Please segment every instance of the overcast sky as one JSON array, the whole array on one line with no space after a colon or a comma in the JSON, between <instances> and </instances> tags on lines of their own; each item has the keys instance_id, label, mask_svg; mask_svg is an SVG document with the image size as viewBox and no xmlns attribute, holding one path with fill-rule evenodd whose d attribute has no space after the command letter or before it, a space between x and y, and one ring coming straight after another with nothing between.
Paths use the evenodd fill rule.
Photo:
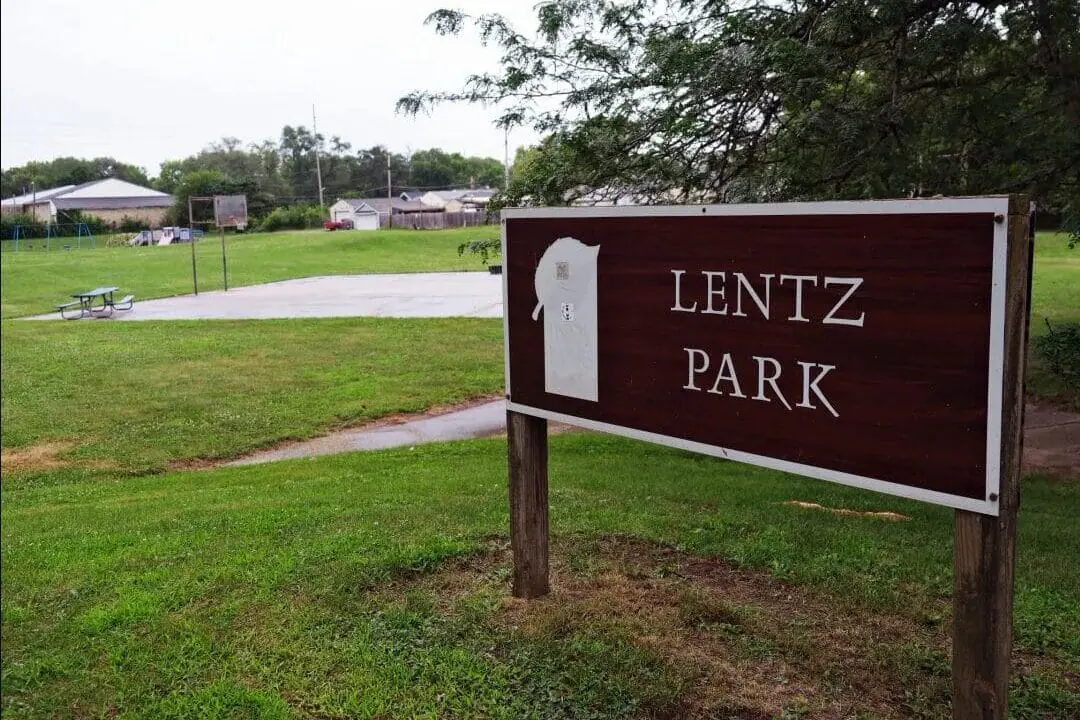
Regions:
<instances>
[{"instance_id":1,"label":"overcast sky","mask_svg":"<svg viewBox=\"0 0 1080 720\"><path fill-rule=\"evenodd\" d=\"M3 0L0 4L3 41L0 45L0 163L4 168L59 156L108 157L143 166L154 176L162 160L186 157L224 135L248 142L279 137L283 124L311 126L312 102L317 107L319 131L326 136L338 135L358 149L383 144L398 152L436 147L471 155L503 156L503 132L492 125L497 111L476 106L444 106L429 117L414 119L394 115L394 102L413 89L456 90L468 74L497 68L497 50L482 48L474 35L441 39L422 20L438 7L453 7L473 12L498 11L529 32L534 29L533 0L268 0L258 3L229 0ZM511 132L510 149L536 141L531 129Z\"/></svg>"}]
</instances>

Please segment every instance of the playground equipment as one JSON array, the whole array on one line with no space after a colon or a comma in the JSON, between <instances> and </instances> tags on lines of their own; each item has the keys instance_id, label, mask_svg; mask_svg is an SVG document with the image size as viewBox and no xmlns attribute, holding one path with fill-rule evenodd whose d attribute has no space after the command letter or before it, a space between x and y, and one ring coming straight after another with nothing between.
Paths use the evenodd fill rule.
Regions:
<instances>
[{"instance_id":1,"label":"playground equipment","mask_svg":"<svg viewBox=\"0 0 1080 720\"><path fill-rule=\"evenodd\" d=\"M45 237L34 237L25 224L17 224L13 226L11 238L14 252L21 249L32 250L35 246L33 241L37 240L43 243L43 247L39 244L39 248L51 251L54 240L64 249L72 249L72 245L64 242L74 236L76 240L75 247L82 249L85 243L87 248L96 248L96 240L87 223L81 222L67 225L75 232L68 233L64 232L66 225L54 223L45 223Z\"/></svg>"},{"instance_id":2,"label":"playground equipment","mask_svg":"<svg viewBox=\"0 0 1080 720\"><path fill-rule=\"evenodd\" d=\"M163 246L200 239L204 233L199 230L193 230L187 227L169 226L154 230L144 230L131 237L126 243L131 246L143 246L154 245Z\"/></svg>"}]
</instances>

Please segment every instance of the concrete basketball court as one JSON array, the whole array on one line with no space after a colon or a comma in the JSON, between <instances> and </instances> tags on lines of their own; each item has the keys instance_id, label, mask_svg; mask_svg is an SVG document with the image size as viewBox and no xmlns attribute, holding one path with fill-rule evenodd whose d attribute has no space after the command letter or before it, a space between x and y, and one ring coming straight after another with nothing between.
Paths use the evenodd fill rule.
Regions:
<instances>
[{"instance_id":1,"label":"concrete basketball court","mask_svg":"<svg viewBox=\"0 0 1080 720\"><path fill-rule=\"evenodd\" d=\"M263 284L161 299L139 300L137 288L121 288L121 293L136 292L133 310L115 312L110 319L122 321L158 320L310 318L343 317L387 317L394 318L427 317L502 317L502 277L485 272L450 272L446 273L390 274L314 277ZM31 319L59 319L58 312Z\"/></svg>"}]
</instances>

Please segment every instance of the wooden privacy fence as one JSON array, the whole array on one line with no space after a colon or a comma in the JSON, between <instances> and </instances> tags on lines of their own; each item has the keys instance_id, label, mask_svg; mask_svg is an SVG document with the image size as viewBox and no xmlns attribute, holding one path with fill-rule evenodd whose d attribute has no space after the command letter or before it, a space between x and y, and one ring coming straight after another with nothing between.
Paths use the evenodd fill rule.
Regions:
<instances>
[{"instance_id":1,"label":"wooden privacy fence","mask_svg":"<svg viewBox=\"0 0 1080 720\"><path fill-rule=\"evenodd\" d=\"M435 230L466 227L475 227L499 222L499 216L497 212L488 213L487 211L479 210L471 212L434 212L412 213L393 213L392 227L399 229ZM380 228L387 228L387 214L380 212Z\"/></svg>"}]
</instances>

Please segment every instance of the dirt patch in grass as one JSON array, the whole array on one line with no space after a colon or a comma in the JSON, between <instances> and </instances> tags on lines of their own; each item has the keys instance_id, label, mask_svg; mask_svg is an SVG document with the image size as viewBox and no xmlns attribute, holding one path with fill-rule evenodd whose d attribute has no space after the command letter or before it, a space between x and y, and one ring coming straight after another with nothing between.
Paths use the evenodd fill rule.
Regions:
<instances>
[{"instance_id":1,"label":"dirt patch in grass","mask_svg":"<svg viewBox=\"0 0 1080 720\"><path fill-rule=\"evenodd\" d=\"M3 475L31 473L40 473L71 468L84 468L102 470L116 469L116 464L103 460L90 460L66 457L62 456L77 447L77 443L69 440L50 440L27 447L14 449L3 449L0 453L0 471Z\"/></svg>"},{"instance_id":2,"label":"dirt patch in grass","mask_svg":"<svg viewBox=\"0 0 1080 720\"><path fill-rule=\"evenodd\" d=\"M1080 480L1080 413L1073 412L1045 403L1028 403L1025 412L1025 428L1023 469L1025 473L1045 473L1064 479Z\"/></svg>"},{"instance_id":3,"label":"dirt patch in grass","mask_svg":"<svg viewBox=\"0 0 1080 720\"><path fill-rule=\"evenodd\" d=\"M402 576L380 590L382 600L392 602L414 588L429 591L441 613L452 614L458 601L484 592L501 603L498 621L525 638L557 640L580 633L619 636L655 654L682 677L688 690L664 718L723 717L746 718L803 717L945 717L950 684L948 600L904 614L876 613L783 581L762 572L737 568L720 560L689 555L667 547L625 537L607 536L599 538L564 538L552 542L552 593L544 599L525 601L510 597L511 555L506 538L489 538L483 552L451 561L437 572ZM1014 674L1048 671L1048 659L1016 652Z\"/></svg>"},{"instance_id":4,"label":"dirt patch in grass","mask_svg":"<svg viewBox=\"0 0 1080 720\"><path fill-rule=\"evenodd\" d=\"M583 572L570 570L560 556L557 561L553 596L540 602L507 601L507 620L530 633L549 633L565 627L586 627L594 622L609 623L614 617L634 635L634 642L656 652L690 680L693 690L682 699L681 715L689 718L724 713L745 717L809 716L845 717L860 709L877 717L899 717L898 708L908 700L897 692L912 684L909 669L892 662L881 648L930 644L930 632L911 618L858 611L762 573L739 569L718 560L685 555L672 549L626 538L606 537L594 543L592 565ZM919 682L933 687L932 694L940 699L949 676L919 677ZM853 612L862 619L853 623Z\"/></svg>"},{"instance_id":5,"label":"dirt patch in grass","mask_svg":"<svg viewBox=\"0 0 1080 720\"><path fill-rule=\"evenodd\" d=\"M48 441L27 447L16 449L3 449L0 453L0 469L4 474L30 472L45 472L64 468L69 466L70 462L60 458L60 455L74 447L74 443L70 441Z\"/></svg>"},{"instance_id":6,"label":"dirt patch in grass","mask_svg":"<svg viewBox=\"0 0 1080 720\"><path fill-rule=\"evenodd\" d=\"M786 506L789 506L826 512L841 517L851 517L879 519L891 522L899 522L910 521L909 517L898 513L890 512L858 511L841 508L829 508L816 503L792 500L782 503Z\"/></svg>"},{"instance_id":7,"label":"dirt patch in grass","mask_svg":"<svg viewBox=\"0 0 1080 720\"><path fill-rule=\"evenodd\" d=\"M168 462L167 467L167 472L190 472L210 470L214 469L222 465L225 460L198 458L174 460Z\"/></svg>"}]
</instances>

